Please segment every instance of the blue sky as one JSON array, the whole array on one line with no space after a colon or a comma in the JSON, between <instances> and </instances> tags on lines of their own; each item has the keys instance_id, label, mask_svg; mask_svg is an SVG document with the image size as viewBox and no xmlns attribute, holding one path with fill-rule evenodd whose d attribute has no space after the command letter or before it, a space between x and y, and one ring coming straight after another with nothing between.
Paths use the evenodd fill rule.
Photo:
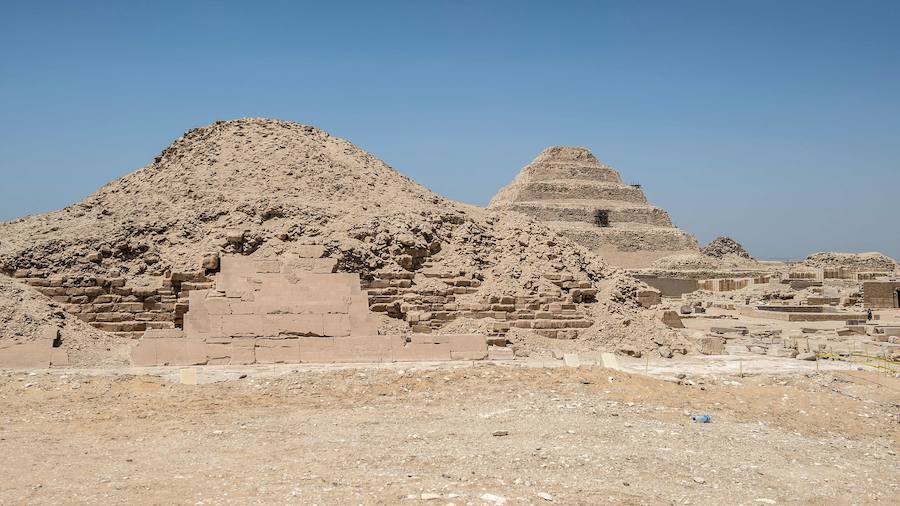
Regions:
<instances>
[{"instance_id":1,"label":"blue sky","mask_svg":"<svg viewBox=\"0 0 900 506\"><path fill-rule=\"evenodd\" d=\"M800 258L816 250L877 251L900 257L900 1L469 2L465 1L349 2L0 2L0 220L62 208L114 179L143 166L185 130L218 120L249 116L279 118L313 125L348 139L429 188L457 200L483 205L546 145L587 145L601 160L619 169L627 182L643 184L651 202L667 209L677 224L705 242L722 233L735 237L759 258Z\"/></svg>"}]
</instances>

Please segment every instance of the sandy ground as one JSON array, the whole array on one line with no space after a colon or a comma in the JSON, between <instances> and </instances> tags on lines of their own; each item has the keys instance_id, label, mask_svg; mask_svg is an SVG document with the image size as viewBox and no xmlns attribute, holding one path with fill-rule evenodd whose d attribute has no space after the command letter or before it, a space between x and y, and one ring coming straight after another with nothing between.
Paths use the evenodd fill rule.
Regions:
<instances>
[{"instance_id":1,"label":"sandy ground","mask_svg":"<svg viewBox=\"0 0 900 506\"><path fill-rule=\"evenodd\" d=\"M811 371L780 370L779 374L723 375L723 369L707 369L719 359L685 361L680 383L598 367L542 368L532 364L459 366L421 364L408 366L198 368L201 385L178 384L182 369L124 370L5 372L0 377L0 472L4 477L1 504L273 504L605 504L897 504L900 500L900 379L853 369ZM622 368L645 367L662 377L672 376L673 368L635 361ZM710 414L712 424L691 423L691 414Z\"/></svg>"}]
</instances>

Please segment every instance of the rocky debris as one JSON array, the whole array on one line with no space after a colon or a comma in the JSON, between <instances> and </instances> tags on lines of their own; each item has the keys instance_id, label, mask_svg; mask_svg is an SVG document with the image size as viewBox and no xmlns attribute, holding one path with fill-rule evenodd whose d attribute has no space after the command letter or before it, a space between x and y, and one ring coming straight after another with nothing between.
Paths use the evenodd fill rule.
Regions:
<instances>
[{"instance_id":1,"label":"rocky debris","mask_svg":"<svg viewBox=\"0 0 900 506\"><path fill-rule=\"evenodd\" d=\"M54 276L83 281L91 295L75 294L81 285L66 288L65 301L75 313L79 304L97 304L93 297L109 299L137 297L133 304L163 305L172 315L154 315L179 325L190 290L208 288L219 267L220 254L238 254L261 259L294 254L314 244L324 249L324 256L335 259L339 271L360 273L365 283L382 284L413 306L432 304L436 291L453 294L440 308L414 312L419 319L432 314L432 331L452 320L450 306L490 304L511 297L545 302L538 309L557 302L575 307L556 312L581 324L580 315L595 315L593 328L555 330L557 322L542 332L582 338L596 347L611 343L640 350L652 346L654 335L643 336L641 342L628 344L624 329L654 324L639 311L639 299L650 305L653 290L605 264L598 256L525 215L500 209L486 210L450 201L424 188L348 142L309 126L274 120L244 119L220 122L186 132L149 165L107 185L79 203L53 213L31 216L0 224L0 273L23 278L50 293L58 290L46 282ZM130 321L143 313L128 313L128 322L101 322L111 328L131 331L147 324ZM395 314L383 309L394 318L407 318L397 302ZM488 333L496 331L502 324L485 326ZM411 322L403 322L398 330L409 331Z\"/></svg>"},{"instance_id":2,"label":"rocky debris","mask_svg":"<svg viewBox=\"0 0 900 506\"><path fill-rule=\"evenodd\" d=\"M726 255L720 258L699 253L685 253L672 255L657 259L650 266L648 270L657 272L688 271L706 272L711 274L720 271L732 271L759 270L759 265L751 259L733 255Z\"/></svg>"},{"instance_id":3,"label":"rocky debris","mask_svg":"<svg viewBox=\"0 0 900 506\"><path fill-rule=\"evenodd\" d=\"M729 255L733 255L741 258L752 259L750 255L740 243L729 237L721 236L715 239L705 246L701 251L705 255L716 258L723 258Z\"/></svg>"},{"instance_id":4,"label":"rocky debris","mask_svg":"<svg viewBox=\"0 0 900 506\"><path fill-rule=\"evenodd\" d=\"M600 254L613 264L629 267L645 266L657 258L677 252L696 252L698 248L696 240L688 234L676 228L666 212L649 204L640 186L624 184L618 172L600 163L588 149L575 147L549 147L542 152L516 176L512 183L498 192L489 205L490 209L513 211L529 215L591 250Z\"/></svg>"},{"instance_id":5,"label":"rocky debris","mask_svg":"<svg viewBox=\"0 0 900 506\"><path fill-rule=\"evenodd\" d=\"M64 311L61 305L47 298L30 287L10 278L0 275L0 344L7 342L28 342L42 337L42 333L48 328L59 328L59 346L68 353L70 365L121 365L127 363L127 344L104 332L93 328L72 315Z\"/></svg>"},{"instance_id":6,"label":"rocky debris","mask_svg":"<svg viewBox=\"0 0 900 506\"><path fill-rule=\"evenodd\" d=\"M820 268L829 267L839 267L856 269L861 270L871 270L892 271L898 269L898 264L896 260L877 252L855 253L820 252L808 256L803 263L807 266Z\"/></svg>"},{"instance_id":7,"label":"rocky debris","mask_svg":"<svg viewBox=\"0 0 900 506\"><path fill-rule=\"evenodd\" d=\"M521 216L481 210L444 199L420 186L348 142L311 127L282 121L248 119L222 122L192 130L169 146L151 165L111 183L83 201L58 212L24 218L1 224L0 270L10 274L18 270L127 277L132 282L141 277L214 268L221 252L274 257L310 243L324 245L327 256L338 259L339 270L359 272L364 278L377 270L418 271L428 260L443 267L490 271L498 279L488 287L499 292L538 291L539 273L568 270L587 279L602 280L609 271L603 262L537 223Z\"/></svg>"}]
</instances>

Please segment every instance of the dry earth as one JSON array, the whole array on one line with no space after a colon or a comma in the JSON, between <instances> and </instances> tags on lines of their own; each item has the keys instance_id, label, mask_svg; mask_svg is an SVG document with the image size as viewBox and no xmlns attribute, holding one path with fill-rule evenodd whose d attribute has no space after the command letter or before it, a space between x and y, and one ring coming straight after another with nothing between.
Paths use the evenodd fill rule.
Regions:
<instances>
[{"instance_id":1,"label":"dry earth","mask_svg":"<svg viewBox=\"0 0 900 506\"><path fill-rule=\"evenodd\" d=\"M266 368L250 368L245 378L200 385L177 384L155 376L91 375L71 371L9 372L0 378L0 472L5 478L0 494L1 504L262 504L550 504L897 504L900 499L900 379L858 371L748 377L690 377L692 386L598 368L444 367L418 365L413 369L317 368L266 376ZM711 414L712 424L692 424L688 414Z\"/></svg>"}]
</instances>

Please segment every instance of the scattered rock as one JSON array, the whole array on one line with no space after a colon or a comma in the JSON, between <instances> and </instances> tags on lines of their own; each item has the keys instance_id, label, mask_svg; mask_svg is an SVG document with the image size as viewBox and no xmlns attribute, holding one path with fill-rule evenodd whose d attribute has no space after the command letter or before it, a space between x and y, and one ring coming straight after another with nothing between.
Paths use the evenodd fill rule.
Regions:
<instances>
[{"instance_id":1,"label":"scattered rock","mask_svg":"<svg viewBox=\"0 0 900 506\"><path fill-rule=\"evenodd\" d=\"M704 255L720 259L725 257L731 255L746 259L752 258L742 245L733 239L725 236L719 236L708 244L701 250Z\"/></svg>"}]
</instances>

